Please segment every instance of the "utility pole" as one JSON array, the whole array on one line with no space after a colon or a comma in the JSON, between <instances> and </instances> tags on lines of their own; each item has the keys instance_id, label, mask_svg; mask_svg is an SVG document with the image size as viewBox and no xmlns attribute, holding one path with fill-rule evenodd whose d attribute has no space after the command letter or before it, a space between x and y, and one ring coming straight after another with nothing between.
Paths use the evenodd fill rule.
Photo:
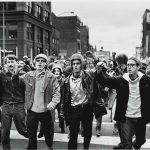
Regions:
<instances>
[{"instance_id":1,"label":"utility pole","mask_svg":"<svg viewBox=\"0 0 150 150\"><path fill-rule=\"evenodd\" d=\"M3 66L5 62L4 63L5 59L5 17L4 10L5 12L4 7L4 1L3 4Z\"/></svg>"}]
</instances>

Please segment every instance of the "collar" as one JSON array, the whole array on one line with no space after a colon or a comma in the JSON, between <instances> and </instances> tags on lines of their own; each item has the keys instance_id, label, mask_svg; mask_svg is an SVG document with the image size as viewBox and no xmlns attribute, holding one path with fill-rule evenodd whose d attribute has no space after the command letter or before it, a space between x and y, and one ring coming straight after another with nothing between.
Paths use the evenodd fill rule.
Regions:
<instances>
[{"instance_id":1,"label":"collar","mask_svg":"<svg viewBox=\"0 0 150 150\"><path fill-rule=\"evenodd\" d=\"M42 72L38 73L36 71L35 76L35 78L40 78L44 76L45 76L46 73L44 69Z\"/></svg>"},{"instance_id":2,"label":"collar","mask_svg":"<svg viewBox=\"0 0 150 150\"><path fill-rule=\"evenodd\" d=\"M46 70L45 73L48 78L52 77L53 75L50 71ZM36 71L31 71L27 73L29 74L29 75L33 77L35 77L36 73Z\"/></svg>"},{"instance_id":3,"label":"collar","mask_svg":"<svg viewBox=\"0 0 150 150\"><path fill-rule=\"evenodd\" d=\"M83 73L82 70L80 74L76 79L76 76L75 78L73 74L69 77L73 80L81 79Z\"/></svg>"},{"instance_id":4,"label":"collar","mask_svg":"<svg viewBox=\"0 0 150 150\"><path fill-rule=\"evenodd\" d=\"M7 71L6 74L7 75L11 77L15 75L15 73L13 74L9 71Z\"/></svg>"},{"instance_id":5,"label":"collar","mask_svg":"<svg viewBox=\"0 0 150 150\"><path fill-rule=\"evenodd\" d=\"M131 80L129 76L129 73L125 73L123 76L123 78L129 82L129 81L132 82L133 82L139 79L140 80L144 74L138 71L138 76L135 80Z\"/></svg>"}]
</instances>

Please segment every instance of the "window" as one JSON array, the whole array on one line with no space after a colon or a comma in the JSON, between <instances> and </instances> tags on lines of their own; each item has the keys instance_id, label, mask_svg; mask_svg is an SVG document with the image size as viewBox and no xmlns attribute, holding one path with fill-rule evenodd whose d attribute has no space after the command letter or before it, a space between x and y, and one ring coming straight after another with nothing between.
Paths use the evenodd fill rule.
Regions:
<instances>
[{"instance_id":1,"label":"window","mask_svg":"<svg viewBox=\"0 0 150 150\"><path fill-rule=\"evenodd\" d=\"M4 38L3 37L3 30L4 29L0 28L0 39Z\"/></svg>"},{"instance_id":2,"label":"window","mask_svg":"<svg viewBox=\"0 0 150 150\"><path fill-rule=\"evenodd\" d=\"M35 16L39 18L42 18L42 8L40 6L36 5L35 8Z\"/></svg>"},{"instance_id":3,"label":"window","mask_svg":"<svg viewBox=\"0 0 150 150\"><path fill-rule=\"evenodd\" d=\"M42 53L43 53L43 51L41 47L37 47L37 54Z\"/></svg>"},{"instance_id":4,"label":"window","mask_svg":"<svg viewBox=\"0 0 150 150\"><path fill-rule=\"evenodd\" d=\"M78 50L80 50L80 43L76 44L78 45Z\"/></svg>"},{"instance_id":5,"label":"window","mask_svg":"<svg viewBox=\"0 0 150 150\"><path fill-rule=\"evenodd\" d=\"M17 21L6 21L6 25L9 26L17 26Z\"/></svg>"},{"instance_id":6,"label":"window","mask_svg":"<svg viewBox=\"0 0 150 150\"><path fill-rule=\"evenodd\" d=\"M11 39L17 38L17 30L9 30L8 33L8 38Z\"/></svg>"},{"instance_id":7,"label":"window","mask_svg":"<svg viewBox=\"0 0 150 150\"><path fill-rule=\"evenodd\" d=\"M28 23L26 24L27 30L27 39L30 40L34 40L34 26L32 24Z\"/></svg>"},{"instance_id":8,"label":"window","mask_svg":"<svg viewBox=\"0 0 150 150\"><path fill-rule=\"evenodd\" d=\"M8 10L16 10L16 2L8 2Z\"/></svg>"},{"instance_id":9,"label":"window","mask_svg":"<svg viewBox=\"0 0 150 150\"><path fill-rule=\"evenodd\" d=\"M49 22L49 12L45 10L44 9L43 19L45 22Z\"/></svg>"},{"instance_id":10,"label":"window","mask_svg":"<svg viewBox=\"0 0 150 150\"><path fill-rule=\"evenodd\" d=\"M3 39L3 28L4 27L0 26L0 39ZM6 28L5 30L5 39L6 37Z\"/></svg>"},{"instance_id":11,"label":"window","mask_svg":"<svg viewBox=\"0 0 150 150\"><path fill-rule=\"evenodd\" d=\"M43 39L42 29L39 27L37 29L37 41L40 43L42 43Z\"/></svg>"},{"instance_id":12,"label":"window","mask_svg":"<svg viewBox=\"0 0 150 150\"><path fill-rule=\"evenodd\" d=\"M45 44L49 44L49 32L47 31L45 31Z\"/></svg>"},{"instance_id":13,"label":"window","mask_svg":"<svg viewBox=\"0 0 150 150\"><path fill-rule=\"evenodd\" d=\"M27 12L31 14L33 13L33 7L32 2L26 2Z\"/></svg>"},{"instance_id":14,"label":"window","mask_svg":"<svg viewBox=\"0 0 150 150\"><path fill-rule=\"evenodd\" d=\"M46 3L44 4L49 5L49 2L47 1L44 2Z\"/></svg>"},{"instance_id":15,"label":"window","mask_svg":"<svg viewBox=\"0 0 150 150\"><path fill-rule=\"evenodd\" d=\"M55 48L55 38L53 38L52 41L52 47Z\"/></svg>"}]
</instances>

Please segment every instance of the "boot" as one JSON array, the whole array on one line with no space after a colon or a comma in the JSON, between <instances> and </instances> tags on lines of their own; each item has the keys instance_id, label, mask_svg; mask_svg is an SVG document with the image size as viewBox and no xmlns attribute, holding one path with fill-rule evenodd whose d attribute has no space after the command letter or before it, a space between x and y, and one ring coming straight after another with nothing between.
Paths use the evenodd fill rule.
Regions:
<instances>
[{"instance_id":1,"label":"boot","mask_svg":"<svg viewBox=\"0 0 150 150\"><path fill-rule=\"evenodd\" d=\"M124 149L124 145L121 143L117 144L119 145L113 146L113 149Z\"/></svg>"},{"instance_id":2,"label":"boot","mask_svg":"<svg viewBox=\"0 0 150 150\"><path fill-rule=\"evenodd\" d=\"M43 132L40 131L38 135L38 138L42 138L44 136Z\"/></svg>"}]
</instances>

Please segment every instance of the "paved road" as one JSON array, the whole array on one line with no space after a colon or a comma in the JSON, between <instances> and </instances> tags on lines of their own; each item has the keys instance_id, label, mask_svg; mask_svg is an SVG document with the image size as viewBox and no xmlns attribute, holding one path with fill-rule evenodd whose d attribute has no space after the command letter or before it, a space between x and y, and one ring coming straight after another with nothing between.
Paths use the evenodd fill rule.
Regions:
<instances>
[{"instance_id":1,"label":"paved road","mask_svg":"<svg viewBox=\"0 0 150 150\"><path fill-rule=\"evenodd\" d=\"M117 145L119 142L119 137L113 135L113 124L110 120L109 113L110 113L108 110L108 114L103 117L102 130L101 135L100 137L96 137L95 134L95 127L96 123L94 118L93 125L93 134L91 142L90 149L112 149L113 145ZM67 149L67 144L68 140L67 133L68 129L67 129L65 134L61 134L60 132L60 128L58 126L58 120L56 115L55 129L54 142L54 149ZM26 149L28 140L23 137L24 136L19 135L17 131L15 129L14 125L12 126L11 135L11 144L12 150L22 150ZM142 148L143 150L147 150L150 149L150 125L148 125L147 128L147 136L146 134L147 140L145 144L144 144ZM44 141L44 138L40 138L42 139L38 139L38 149L42 150L47 149L47 147ZM82 142L83 144L83 139L80 134L78 137L78 147L79 149L83 149ZM1 150L1 145L0 148Z\"/></svg>"},{"instance_id":2,"label":"paved road","mask_svg":"<svg viewBox=\"0 0 150 150\"><path fill-rule=\"evenodd\" d=\"M118 144L119 142L119 137L109 136L102 136L98 138L96 136L92 136L90 147L90 149L112 149L113 146ZM28 141L27 139L26 139L22 136L17 133L17 131L13 130L11 132L11 146L12 150L22 150L26 149ZM67 134L65 134L55 133L54 138L54 149L67 149L67 145L68 139ZM47 149L47 147L44 141L44 138L40 138L42 139L38 139L38 149L42 150ZM83 136L82 138L80 134L78 137L78 149L83 149L83 144L82 146L83 140ZM150 148L150 139L147 139L146 143L142 146L142 150L149 150ZM0 148L1 150L1 145Z\"/></svg>"}]
</instances>

